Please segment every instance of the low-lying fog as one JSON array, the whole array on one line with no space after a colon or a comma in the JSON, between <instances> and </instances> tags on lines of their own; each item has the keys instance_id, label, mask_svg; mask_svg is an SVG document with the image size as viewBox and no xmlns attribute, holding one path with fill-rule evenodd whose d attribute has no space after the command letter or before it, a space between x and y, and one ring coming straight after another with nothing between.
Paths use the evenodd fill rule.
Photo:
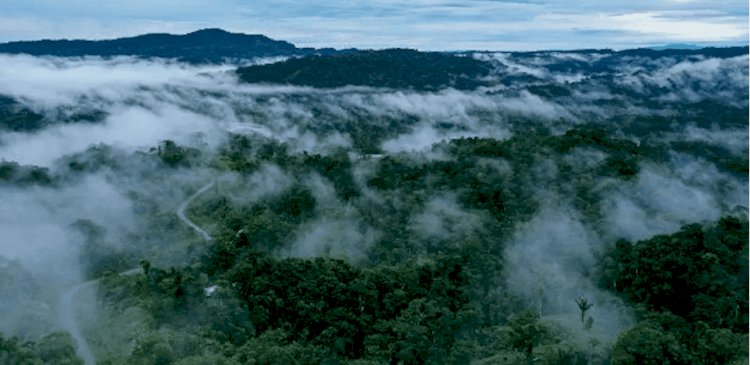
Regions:
<instances>
[{"instance_id":1,"label":"low-lying fog","mask_svg":"<svg viewBox=\"0 0 750 365\"><path fill-rule=\"evenodd\" d=\"M427 92L350 87L326 90L304 87L243 84L235 77L232 66L195 66L159 60L79 58L71 59L0 55L0 93L45 118L42 129L0 131L0 161L44 167L55 180L49 184L0 184L0 270L19 264L26 276L24 280L0 280L0 331L25 336L56 328L57 323L38 303L54 306L58 294L70 286L94 278L86 277L79 261L86 239L75 223L84 220L105 229L104 243L117 250L127 249L133 237L159 245L168 238L148 237L134 200L145 197L155 202L177 237L187 230L171 215L186 197L212 179L254 187L232 191L233 198L250 202L289 184L290 177L276 166L266 166L250 177L218 176L208 165L170 170L136 154L146 154L166 139L199 150L205 162L235 133L286 142L294 152L328 153L342 147L350 150L360 180L365 180L380 155L399 152L415 160L447 158L430 146L448 139L477 136L506 139L519 133L519 123L537 123L559 133L582 123L628 117L671 116L673 128L650 136L668 141L699 141L720 147L737 156L747 155L747 120L729 126L680 124L680 106L707 101L747 111L748 57L696 59L628 59L610 79L595 73L550 71L549 65L571 57L583 63L608 54L553 54L524 59L501 53L476 55L496 65L498 75L520 76L517 83L474 91L447 90ZM529 221L517 226L505 249L507 288L544 307L575 310L571 297L586 295L598 304L593 309L615 336L630 318L616 299L596 288L587 275L600 244L622 238L636 240L675 231L683 224L713 220L729 212L747 209L747 178L720 171L711 161L672 151L665 165L645 164L633 180L621 181L604 177L591 185L606 192L607 215L595 224L584 219L557 185L556 162L540 159L535 182L541 207ZM309 257L330 255L360 262L381 232L362 224L356 207L337 201L327 180L312 175L304 182L329 209L301 227L281 256ZM409 221L425 241L454 237L481 228L485 215L463 208L451 194L433 197ZM72 173L65 159L93 148L109 148L107 155L119 165L83 174ZM378 141L379 151L361 151L351 130L361 123L389 125L394 120L407 121ZM596 163L606 157L596 151L576 150L566 157L579 164ZM570 88L573 92L560 96L543 95L534 88L545 83ZM363 185L362 200L382 201L390 199ZM628 99L627 93L657 93L650 102ZM19 322L22 318L37 315L37 330ZM622 130L620 136L639 142L640 137ZM74 115L92 115L92 120L74 120ZM502 171L502 160L490 167Z\"/></svg>"}]
</instances>

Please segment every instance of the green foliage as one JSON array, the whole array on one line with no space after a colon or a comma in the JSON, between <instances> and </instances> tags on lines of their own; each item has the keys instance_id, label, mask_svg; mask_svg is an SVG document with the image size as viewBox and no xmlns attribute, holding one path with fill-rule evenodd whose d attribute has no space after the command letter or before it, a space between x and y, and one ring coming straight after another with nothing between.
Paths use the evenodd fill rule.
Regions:
<instances>
[{"instance_id":1,"label":"green foliage","mask_svg":"<svg viewBox=\"0 0 750 365\"><path fill-rule=\"evenodd\" d=\"M503 246L508 235L536 212L539 203L530 184L568 195L585 216L598 219L603 214L595 184L600 176L625 180L637 175L641 162L662 159L661 150L648 143L635 144L593 127L582 127L558 136L542 130L504 140L466 137L437 145L433 149L449 158L431 160L404 154L358 159L342 150L323 155L293 152L288 145L236 136L222 149L213 166L247 175L260 171L267 164L281 169L292 183L289 187L244 205L221 194L205 194L192 205L190 215L210 226L215 238L191 268L149 268L130 285L156 327L168 326L195 333L197 338L178 340L160 335L140 342L133 358L146 363L380 363L466 363L482 359L486 362L564 364L607 363L610 348L596 349L564 341L565 334L552 331L535 314L522 311L528 306L503 288ZM641 324L620 338L616 361L730 361L738 358L738 353L725 350L743 336L734 329L743 322L733 293L700 287L688 298L689 280L701 286L727 279L726 288L740 288L726 273L740 267L726 258L736 256L737 242L746 223L729 219L718 225L725 228L684 236L703 237L700 245L682 237L666 246L655 236L656 248L621 243L603 261L602 282L621 291L627 299L647 305ZM331 209L306 180L312 174L321 176L333 186L340 202L380 233L366 260L356 265L339 260L280 258L273 256L295 241L298 229L315 220L320 208ZM481 224L451 238L425 239L414 230L414 219L435 195L455 196L460 209L480 217ZM378 193L379 200L367 199L354 175L359 164L373 168L363 179L366 187ZM669 259L684 256L674 262L696 265L689 279L682 278ZM668 310L697 322L691 325L679 316L648 317L649 310ZM656 270L639 268L637 281L630 266L639 257ZM591 302L579 301L584 329ZM687 314L674 309L692 299L695 309ZM583 151L603 158L578 162ZM206 296L204 288L216 284L214 295ZM212 349L207 353L197 354L192 347ZM96 229L89 228L89 236L97 238ZM716 264L716 277L707 263Z\"/></svg>"},{"instance_id":2,"label":"green foliage","mask_svg":"<svg viewBox=\"0 0 750 365\"><path fill-rule=\"evenodd\" d=\"M734 333L728 329L722 328L710 328L700 333L696 350L700 355L702 364L728 364L734 360L747 359L748 355L747 345L748 341L748 337L747 333L743 334Z\"/></svg>"},{"instance_id":3,"label":"green foliage","mask_svg":"<svg viewBox=\"0 0 750 365\"><path fill-rule=\"evenodd\" d=\"M127 360L127 364L162 365L166 365L179 363L178 360L192 357L196 361L201 357L214 355L211 350L213 346L200 337L187 333L180 333L167 329L161 329L158 331L147 334L137 339L131 355Z\"/></svg>"},{"instance_id":4,"label":"green foliage","mask_svg":"<svg viewBox=\"0 0 750 365\"><path fill-rule=\"evenodd\" d=\"M34 352L45 364L76 365L80 365L84 362L77 358L73 342L69 335L65 333L52 333L39 340L35 345Z\"/></svg>"},{"instance_id":5,"label":"green foliage","mask_svg":"<svg viewBox=\"0 0 750 365\"><path fill-rule=\"evenodd\" d=\"M35 166L22 166L15 162L0 161L0 183L10 184L20 186L50 186L55 182L55 178L51 176L47 168Z\"/></svg>"},{"instance_id":6,"label":"green foliage","mask_svg":"<svg viewBox=\"0 0 750 365\"><path fill-rule=\"evenodd\" d=\"M681 142L673 142L669 145L673 150L699 157L711 162L723 171L727 171L738 176L748 176L748 152L746 148L739 156L727 149L710 143L696 141L688 142Z\"/></svg>"},{"instance_id":7,"label":"green foliage","mask_svg":"<svg viewBox=\"0 0 750 365\"><path fill-rule=\"evenodd\" d=\"M225 146L217 163L230 170L246 174L256 172L261 165L270 163L284 168L296 174L317 173L332 183L338 195L344 200L348 200L360 194L352 176L352 163L347 152L342 149L326 155L305 153L299 154L291 154L287 145L282 143L268 142L253 144L246 136L234 136L232 140Z\"/></svg>"},{"instance_id":8,"label":"green foliage","mask_svg":"<svg viewBox=\"0 0 750 365\"><path fill-rule=\"evenodd\" d=\"M240 68L236 71L243 81L255 83L276 83L329 88L351 85L423 90L437 90L448 87L460 89L472 89L483 84L478 79L489 74L490 68L487 63L468 57L459 57L448 54L401 49L390 49L374 51L357 51L325 56L313 56L301 58L292 58L283 62Z\"/></svg>"},{"instance_id":9,"label":"green foliage","mask_svg":"<svg viewBox=\"0 0 750 365\"><path fill-rule=\"evenodd\" d=\"M450 258L416 267L357 269L342 261L321 259L309 260L289 259L279 260L257 253L248 255L229 272L229 279L237 285L238 295L244 301L252 323L259 333L274 329L285 329L291 338L326 349L328 357L359 358L365 356L384 358L397 358L408 363L420 362L450 348L456 331L461 324L457 317L466 304L466 297L461 293L467 279L462 275L462 261Z\"/></svg>"},{"instance_id":10,"label":"green foliage","mask_svg":"<svg viewBox=\"0 0 750 365\"><path fill-rule=\"evenodd\" d=\"M17 131L31 131L39 129L43 127L48 123L42 115L35 112L26 107L22 104L15 100L6 96L0 95L0 131L4 130Z\"/></svg>"},{"instance_id":11,"label":"green foliage","mask_svg":"<svg viewBox=\"0 0 750 365\"><path fill-rule=\"evenodd\" d=\"M19 343L18 339L14 338L6 339L0 333L0 363L5 364L34 365L39 365L44 364L43 360L33 353L33 346L30 344Z\"/></svg>"},{"instance_id":12,"label":"green foliage","mask_svg":"<svg viewBox=\"0 0 750 365\"><path fill-rule=\"evenodd\" d=\"M610 174L615 176L630 177L634 176L640 171L637 158L623 154L619 154L608 157L602 164L603 175L607 175Z\"/></svg>"},{"instance_id":13,"label":"green foliage","mask_svg":"<svg viewBox=\"0 0 750 365\"><path fill-rule=\"evenodd\" d=\"M566 151L576 147L589 146L599 147L606 150L613 151L619 151L633 153L637 152L637 145L631 141L613 139L609 135L603 128L596 126L585 126L585 127L570 129L564 135L558 139L558 148L562 151Z\"/></svg>"},{"instance_id":14,"label":"green foliage","mask_svg":"<svg viewBox=\"0 0 750 365\"><path fill-rule=\"evenodd\" d=\"M508 321L511 328L511 336L510 340L513 347L522 352L526 355L527 359L531 359L533 353L534 347L538 345L544 338L546 334L546 330L539 321L538 314L531 311L527 311L515 316Z\"/></svg>"},{"instance_id":15,"label":"green foliage","mask_svg":"<svg viewBox=\"0 0 750 365\"><path fill-rule=\"evenodd\" d=\"M108 145L101 144L89 146L84 152L69 155L62 158L62 160L69 170L74 173L86 173L97 172L104 168L117 169L121 168L121 160L122 156L118 155L116 150Z\"/></svg>"},{"instance_id":16,"label":"green foliage","mask_svg":"<svg viewBox=\"0 0 750 365\"><path fill-rule=\"evenodd\" d=\"M442 363L449 359L456 363L520 352L522 363L543 355L543 363L607 362L608 348L597 350L554 342L558 335L519 309L526 307L501 288L503 237L536 212L538 203L529 184L568 194L585 216L597 219L603 214L594 183L602 176L626 180L636 176L643 161L654 162L664 158L662 149L650 142L637 144L595 127L585 126L554 136L543 130L503 140L484 138L464 138L436 145L433 150L451 157L432 160L401 154L357 161L341 151L326 155L296 154L282 143L255 143L245 137L235 137L222 153L220 165L246 174L256 172L265 163L273 164L294 177L294 186L279 195L263 198L244 208L219 196L207 198L195 208L196 215L221 224L204 263L208 274L232 284L248 316L255 337L274 331L284 331L282 343L313 347L320 361L368 360L377 362ZM267 255L293 240L295 229L312 218L314 209L318 204L301 181L312 171L332 182L338 195L381 234L363 268L335 260L276 259ZM427 204L429 197L445 193L455 194L462 209L485 216L484 226L453 240L426 242L414 233L412 217ZM364 182L379 193L380 201L361 200L352 172L360 161L374 168ZM506 322L510 315L509 332L494 343L479 340L481 330ZM672 326L665 330L692 359L694 346ZM443 262L441 257L452 257L460 271L445 265L431 268L424 262ZM592 303L580 300L583 328L592 327L585 317ZM591 151L601 160L577 161ZM651 277L644 280L643 291L659 280ZM458 281L449 277L451 272L460 273ZM422 261L412 259L419 254L424 255ZM621 283L608 277L602 281Z\"/></svg>"},{"instance_id":17,"label":"green foliage","mask_svg":"<svg viewBox=\"0 0 750 365\"><path fill-rule=\"evenodd\" d=\"M309 169L318 173L332 183L338 194L343 200L347 201L359 195L359 191L352 177L352 163L348 155L345 151L339 151L336 153L328 155L310 154L304 153L302 159L295 166L298 170Z\"/></svg>"},{"instance_id":18,"label":"green foliage","mask_svg":"<svg viewBox=\"0 0 750 365\"><path fill-rule=\"evenodd\" d=\"M306 346L297 342L289 341L285 332L280 329L275 330L270 330L257 337L252 339L237 349L232 351L231 356L234 361L239 364L269 365L296 364L300 365L311 364L319 364L321 360L316 352L315 347L308 345Z\"/></svg>"},{"instance_id":19,"label":"green foliage","mask_svg":"<svg viewBox=\"0 0 750 365\"><path fill-rule=\"evenodd\" d=\"M649 323L643 323L632 328L620 336L613 350L612 359L612 364L642 364L646 365L673 364L690 364L688 352L673 334L657 325Z\"/></svg>"},{"instance_id":20,"label":"green foliage","mask_svg":"<svg viewBox=\"0 0 750 365\"><path fill-rule=\"evenodd\" d=\"M646 304L656 310L668 310L677 315L709 323L713 326L742 331L747 328L747 316L739 315L748 311L747 291L748 283L746 274L748 245L747 233L748 229L747 220L726 216L713 226L688 225L673 235L662 235L634 244L621 241L613 248L603 269L603 282L610 288L621 292L633 302Z\"/></svg>"},{"instance_id":21,"label":"green foliage","mask_svg":"<svg viewBox=\"0 0 750 365\"><path fill-rule=\"evenodd\" d=\"M106 230L102 227L89 220L77 220L69 226L79 232L84 237L84 244L81 253L81 261L84 270L87 276L94 278L100 277L113 272L119 272L124 271L132 267L134 260L130 257L106 242Z\"/></svg>"},{"instance_id":22,"label":"green foliage","mask_svg":"<svg viewBox=\"0 0 750 365\"><path fill-rule=\"evenodd\" d=\"M5 338L0 332L0 364L36 365L49 364L72 365L83 365L82 361L76 357L72 341L67 334L57 333L53 333L48 335L36 342L29 342L21 343L17 338Z\"/></svg>"},{"instance_id":23,"label":"green foliage","mask_svg":"<svg viewBox=\"0 0 750 365\"><path fill-rule=\"evenodd\" d=\"M268 202L268 209L277 215L282 216L294 222L298 223L310 215L316 203L315 199L309 189L301 185L293 185L286 193Z\"/></svg>"},{"instance_id":24,"label":"green foliage","mask_svg":"<svg viewBox=\"0 0 750 365\"><path fill-rule=\"evenodd\" d=\"M611 250L602 269L602 284L621 293L631 302L645 305L647 310L642 316L647 319L621 336L613 352L613 363L699 363L703 364L724 363L747 354L738 343L747 341L748 281L747 271L748 251L748 220L734 217L726 217L709 226L689 225L671 235L662 235L633 244L621 240ZM727 349L736 345L735 350Z\"/></svg>"},{"instance_id":25,"label":"green foliage","mask_svg":"<svg viewBox=\"0 0 750 365\"><path fill-rule=\"evenodd\" d=\"M171 167L176 167L181 166L188 167L198 159L200 155L200 151L194 148L188 148L179 146L174 142L170 140L165 140L155 149L162 162Z\"/></svg>"},{"instance_id":26,"label":"green foliage","mask_svg":"<svg viewBox=\"0 0 750 365\"><path fill-rule=\"evenodd\" d=\"M337 52L237 70L243 81L326 87L367 86L339 104L336 99L347 91L288 89L280 93L249 93L250 103L231 99L241 121L253 121L277 132L278 119L297 128L300 135L351 141L351 148L318 143L312 153L297 150L308 141L286 143L256 134L232 135L213 155L165 139L151 150L130 154L102 144L60 159L50 169L0 162L0 183L4 186L53 188L88 175L126 177L113 185L127 190L140 229L118 237L92 221L71 217L71 228L81 235L81 259L87 276L97 279L101 313L123 313L116 322L118 354L100 361L105 364L471 364L737 363L747 358L747 220L729 217L707 226L691 225L674 234L658 236L633 244L622 241L601 249L599 273L593 272L588 258L565 269L600 278L602 286L618 294L636 313L637 324L622 334L616 343L600 343L601 328L592 328L591 301L582 297L576 299L583 329L561 327L576 315L570 296L557 308L527 312L529 294L546 299L548 293L523 293L522 284L508 282L508 244L520 244L518 231L535 223L540 208L568 207L594 241L607 236L612 199L641 185L641 169L657 170L694 157L720 169L722 182L715 184L679 176L688 185L731 190L747 181L747 147L712 143L713 135L699 142L679 140L693 126L741 135L747 129L747 106L730 106L707 94L698 102L667 101L668 88L646 85L637 92L615 80L612 70L621 70L623 57L655 57L649 50L545 64L537 53L506 55L513 60L531 60L540 70L590 75L575 84L549 83L545 76L517 75L471 57L403 50ZM5 45L63 54L94 51L111 56L144 44L142 56L167 55L202 63L224 55L255 55L254 51L313 53L257 36L246 37L208 29L182 37L156 35L96 43L74 42ZM38 313L23 306L27 303L54 300L17 261L0 261L3 307L19 307L9 328L36 342L0 337L0 363L77 364L70 339L58 333L45 337L28 334L24 323L38 321ZM586 112L593 102L576 111L576 119L591 118L589 123L572 126L566 119L481 106L495 94L508 101L526 92L562 106L595 88L608 90L612 97L595 101L614 114ZM63 107L41 115L9 98L0 97L0 130L30 131L52 123L47 113L58 113L55 123L96 122L107 116L103 111ZM425 125L434 128L438 135L469 135L506 127L511 138L462 138L444 141L424 152L385 154L385 142L409 132L418 137ZM213 235L213 240L201 240L174 216L178 194L196 188L197 182L184 183L190 167L216 175L215 186L190 204L188 215ZM329 244L312 233L334 221L342 250L358 251L354 262L326 258L292 258L304 244ZM393 100L452 99L458 93L445 88L473 90L449 112L423 113ZM746 56L747 48L673 54L675 62L692 62L703 55ZM96 353L109 351L101 333L111 330L98 328L88 334ZM257 182L265 171L281 171L283 184ZM143 273L118 274L142 260ZM661 112L654 115L633 115L631 107ZM118 185L126 181L147 181L146 188ZM200 91L211 99L225 97L224 91ZM391 101L382 105L381 92L370 88L386 88ZM746 99L745 87L726 89ZM476 87L509 85L486 92ZM598 307L609 308L603 297L597 296ZM651 62L643 62L643 72L653 71ZM203 114L201 102L188 109ZM237 46L243 41L255 42L251 48Z\"/></svg>"},{"instance_id":27,"label":"green foliage","mask_svg":"<svg viewBox=\"0 0 750 365\"><path fill-rule=\"evenodd\" d=\"M207 260L208 273L213 273L217 270L226 271L232 266L235 260L243 256L243 252L251 250L271 251L280 247L287 242L295 228L312 217L317 202L308 188L300 184L295 184L280 194L263 199L249 208L239 207L234 206L224 198L218 197L208 201L195 211L202 216L208 215L212 220L222 222L223 229L220 234L224 236L209 248L210 254Z\"/></svg>"},{"instance_id":28,"label":"green foliage","mask_svg":"<svg viewBox=\"0 0 750 365\"><path fill-rule=\"evenodd\" d=\"M410 190L417 190L424 186L424 181L422 181L426 176L428 172L427 166L421 166L410 161L401 159L397 157L386 156L378 161L378 172L369 180L368 184L373 187L383 190L402 188L406 188Z\"/></svg>"}]
</instances>

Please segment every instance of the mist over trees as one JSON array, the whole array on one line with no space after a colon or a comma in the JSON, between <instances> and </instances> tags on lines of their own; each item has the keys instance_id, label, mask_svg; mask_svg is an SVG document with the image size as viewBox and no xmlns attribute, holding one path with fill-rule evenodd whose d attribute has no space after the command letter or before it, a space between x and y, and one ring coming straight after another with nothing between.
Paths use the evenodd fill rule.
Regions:
<instances>
[{"instance_id":1,"label":"mist over trees","mask_svg":"<svg viewBox=\"0 0 750 365\"><path fill-rule=\"evenodd\" d=\"M406 49L390 49L377 51L352 51L334 55L293 58L281 62L258 66L243 67L236 70L241 80L247 82L256 83L260 82L329 88L351 85L432 91L444 89L448 87L459 89L473 89L483 84L481 78L489 75L491 69L489 64L470 57L458 57L448 54L420 52Z\"/></svg>"},{"instance_id":2,"label":"mist over trees","mask_svg":"<svg viewBox=\"0 0 750 365\"><path fill-rule=\"evenodd\" d=\"M748 48L508 53L492 52L428 53L402 49L334 52L251 66L208 64L238 46L204 47L202 37L249 42L249 37L206 30L173 41L197 43L172 55L148 48L155 36L81 44L78 51L104 58L70 58L0 55L0 286L0 364L84 364L83 343L100 364L427 364L742 364L748 358L748 87ZM257 38L262 56L305 56L292 46ZM58 43L1 45L15 50L48 48L39 54L74 56L52 52ZM143 43L143 52L112 51L117 42ZM238 50L230 58L251 57Z\"/></svg>"}]
</instances>

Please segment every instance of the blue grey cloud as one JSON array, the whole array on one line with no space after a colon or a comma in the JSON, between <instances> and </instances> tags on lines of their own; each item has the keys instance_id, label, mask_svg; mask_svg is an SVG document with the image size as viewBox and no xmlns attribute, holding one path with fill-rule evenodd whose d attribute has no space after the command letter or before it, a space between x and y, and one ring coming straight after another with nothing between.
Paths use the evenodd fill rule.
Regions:
<instances>
[{"instance_id":1,"label":"blue grey cloud","mask_svg":"<svg viewBox=\"0 0 750 365\"><path fill-rule=\"evenodd\" d=\"M416 0L408 2L391 0L363 1L324 0L316 2L285 0L200 0L188 2L180 0L114 0L105 2L90 0L3 0L3 11L0 15L0 41L47 38L107 38L151 32L182 33L205 27L219 27L233 31L264 34L305 46L359 47L364 48L410 47L428 50L455 50L478 49L506 50L561 49L603 47L616 49L677 42L708 45L745 44L748 38L748 3L743 1L715 0L615 0L611 1L513 0Z\"/></svg>"}]
</instances>

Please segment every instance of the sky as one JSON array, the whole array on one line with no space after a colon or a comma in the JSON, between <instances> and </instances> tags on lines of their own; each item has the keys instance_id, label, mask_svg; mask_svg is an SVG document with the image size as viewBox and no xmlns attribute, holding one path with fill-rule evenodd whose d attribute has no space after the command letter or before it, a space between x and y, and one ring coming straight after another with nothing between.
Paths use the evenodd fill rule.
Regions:
<instances>
[{"instance_id":1,"label":"sky","mask_svg":"<svg viewBox=\"0 0 750 365\"><path fill-rule=\"evenodd\" d=\"M517 50L603 48L619 49L680 43L708 46L743 45L748 44L748 0L410 0L376 0L372 1L342 0L299 1L287 0L21 0L0 0L0 42L41 39L103 39L157 32L181 34L204 28L221 28L229 31L265 35L306 47L365 48L407 47L423 50Z\"/></svg>"}]
</instances>

